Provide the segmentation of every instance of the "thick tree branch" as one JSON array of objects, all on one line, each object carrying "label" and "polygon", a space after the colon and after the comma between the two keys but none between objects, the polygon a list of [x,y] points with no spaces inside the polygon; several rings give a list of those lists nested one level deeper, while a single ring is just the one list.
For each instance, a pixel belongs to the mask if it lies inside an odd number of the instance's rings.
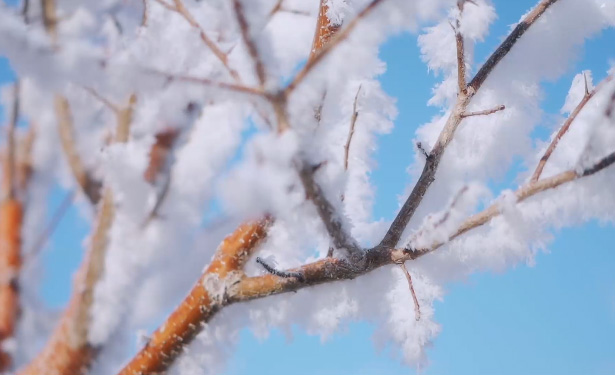
[{"label": "thick tree branch", "polygon": [[[252,253],[257,242],[266,235],[266,230],[260,229],[261,225],[252,223],[241,227],[221,244],[212,263],[188,296],[169,318],[162,327],[156,331],[149,342],[118,375],[151,375],[164,373],[176,358],[180,355],[183,348],[193,339],[204,324],[210,321],[213,316],[226,305],[258,299],[277,294],[295,291],[320,284],[356,278],[377,268],[419,258],[441,247],[445,243],[435,243],[430,249],[399,249],[377,246],[365,252],[365,258],[360,262],[352,263],[352,260],[329,257],[299,267],[255,277],[245,277],[240,274],[229,275],[241,268],[247,256]],[[549,190],[583,177],[592,175],[615,163],[615,151],[593,166],[579,173],[571,171],[521,187],[516,193],[519,202],[545,191]],[[482,212],[467,219],[449,239],[451,240],[470,230],[486,223],[501,213],[499,204],[494,204]],[[238,252],[245,254],[240,261],[234,260]],[[289,275],[301,275],[302,277],[289,277]],[[215,286],[207,289],[206,285]]]},{"label": "thick tree branch", "polygon": [[150,340],[139,352],[118,374],[123,375],[163,374],[168,368],[203,328],[203,322],[207,321],[223,306],[227,304],[229,292],[232,286],[240,280],[243,274],[243,266],[252,253],[256,250],[258,245],[266,236],[270,220],[265,219],[244,224],[222,242],[208,267],[189,294],[170,316],[164,325],[153,333]]},{"label": "thick tree branch", "polygon": [[553,139],[545,152],[541,158],[531,178],[531,181],[536,181],[539,179],[548,160],[559,143],[579,114],[585,106],[598,91],[602,87],[613,79],[612,74],[604,79],[590,92],[587,86],[587,79],[585,76],[585,95],[569,116],[565,121]]},{"label": "thick tree branch", "polygon": [[527,31],[546,10],[550,6],[559,0],[542,0],[520,23],[490,57],[470,83],[465,91],[460,93],[449,117],[436,143],[427,159],[422,172],[416,184],[391,225],[380,244],[384,247],[395,247],[407,225],[422,201],[430,185],[435,179],[436,172],[445,149],[452,139],[457,128],[463,119],[467,107],[482,84],[497,65],[512,48],[523,34]]}]

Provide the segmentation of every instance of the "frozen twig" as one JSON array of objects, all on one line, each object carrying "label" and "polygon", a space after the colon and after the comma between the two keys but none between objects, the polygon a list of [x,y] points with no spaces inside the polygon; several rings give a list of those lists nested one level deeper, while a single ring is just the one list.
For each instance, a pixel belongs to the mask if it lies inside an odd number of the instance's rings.
[{"label": "frozen twig", "polygon": [[304,162],[297,167],[299,176],[306,193],[307,198],[313,202],[322,221],[336,249],[346,249],[352,257],[362,258],[363,252],[356,242],[344,227],[338,213],[333,206],[325,196],[322,190],[315,180],[314,175],[318,168]]},{"label": "frozen twig", "polygon": [[351,116],[350,127],[346,143],[344,149],[344,166],[345,170],[348,170],[348,166],[349,152],[352,139],[354,134],[356,122],[358,118],[359,113],[357,109],[357,105],[359,96],[361,89],[360,85],[355,96],[353,106],[353,111]]},{"label": "frozen twig", "polygon": [[55,108],[58,125],[58,129],[62,148],[66,157],[67,162],[76,181],[83,192],[92,204],[96,204],[100,200],[101,194],[101,183],[93,177],[91,173],[84,166],[76,148],[74,133],[74,126],[69,102],[64,96],[55,95]]},{"label": "frozen twig", "polygon": [[238,23],[243,40],[250,55],[253,61],[257,77],[262,88],[266,81],[266,73],[264,64],[257,47],[255,41],[254,41],[250,32],[250,28],[244,12],[242,0],[233,0],[233,7],[236,19]]},{"label": "frozen twig", "polygon": [[559,142],[567,132],[574,121],[585,106],[600,89],[602,87],[613,79],[613,75],[609,75],[604,79],[590,92],[589,90],[586,76],[584,76],[585,80],[585,92],[584,96],[563,124],[549,145],[547,149],[541,158],[531,178],[531,181],[536,181],[539,179],[548,160],[559,143]]},{"label": "frozen twig", "polygon": [[238,84],[217,81],[203,77],[197,77],[188,75],[165,72],[149,68],[145,68],[145,72],[155,75],[164,77],[169,82],[177,81],[178,82],[184,82],[198,84],[241,93],[264,97],[266,93],[260,88],[251,87]]}]

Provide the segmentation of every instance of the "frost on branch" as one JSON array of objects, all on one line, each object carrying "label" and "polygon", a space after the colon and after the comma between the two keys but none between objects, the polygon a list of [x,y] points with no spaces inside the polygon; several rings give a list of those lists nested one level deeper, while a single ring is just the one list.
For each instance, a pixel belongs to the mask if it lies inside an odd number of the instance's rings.
[{"label": "frost on branch", "polygon": [[[370,321],[377,326],[377,343],[392,347],[411,365],[428,361],[424,350],[441,329],[434,320],[433,301],[442,298],[445,285],[480,270],[504,269],[522,261],[531,262],[536,252],[547,247],[555,230],[594,218],[612,222],[615,210],[612,192],[615,135],[612,116],[613,73],[583,71],[575,77],[550,140],[537,140],[533,132],[543,119],[541,82],[560,77],[578,56],[586,39],[615,24],[615,4],[610,0],[541,0],[527,12],[484,62],[474,59],[474,47],[485,39],[497,17],[498,3],[487,0],[230,0],[196,1],[192,0],[94,1],[45,0],[24,10],[0,5],[0,53],[8,57],[19,78],[21,114],[36,135],[29,153],[35,194],[19,193],[25,204],[26,226],[43,211],[44,193],[57,185],[76,191],[76,205],[93,229],[86,256],[69,305],[51,336],[32,327],[45,319],[27,299],[17,332],[0,337],[23,375],[42,372],[65,374],[86,369],[95,374],[218,373],[244,327],[265,338],[273,327],[289,332],[293,325],[326,338],[354,320]],[[377,51],[392,34],[418,31],[420,51],[427,67],[440,78],[429,103],[440,111],[399,153],[415,152],[415,162],[408,168],[415,182],[407,188],[393,222],[373,219],[371,211],[379,191],[371,176],[379,136],[391,131],[398,109],[377,80],[386,68]],[[525,161],[516,191],[492,192],[486,187],[509,172],[515,160]],[[23,280],[39,265],[28,263],[16,271]],[[20,231],[3,219],[8,239]],[[400,267],[401,262],[411,275],[413,294]],[[152,332],[135,347],[136,332]],[[3,245],[1,259],[11,252]],[[19,128],[17,139],[28,139]]]}]

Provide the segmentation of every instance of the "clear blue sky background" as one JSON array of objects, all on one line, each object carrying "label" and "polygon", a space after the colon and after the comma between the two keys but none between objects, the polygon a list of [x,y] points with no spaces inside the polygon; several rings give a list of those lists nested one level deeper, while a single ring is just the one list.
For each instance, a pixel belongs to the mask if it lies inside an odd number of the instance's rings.
[{"label": "clear blue sky background", "polygon": [[[476,274],[464,283],[449,285],[444,301],[436,303],[436,319],[442,326],[442,332],[429,350],[430,366],[420,373],[430,375],[581,375],[615,375],[615,231],[611,225],[590,224],[561,231],[550,248],[551,254],[539,254],[535,267],[521,266],[501,274]],[[256,340],[250,332],[244,332],[237,351],[231,360],[226,375],[281,374],[305,375],[416,374],[391,355],[391,350],[377,351],[372,343],[373,327],[365,323],[354,323],[349,329],[325,342],[297,331],[290,342],[279,331],[263,342]],[[386,92],[398,99],[399,116],[393,133],[382,137],[377,155],[379,165],[387,167],[375,170],[372,177],[378,188],[374,217],[392,218],[397,206],[397,197],[409,181],[405,171],[411,161],[411,153],[398,151],[412,148],[411,141],[417,126],[428,121],[437,110],[425,106],[435,79],[420,60],[415,35],[392,38],[382,49],[381,55],[389,67],[381,79]],[[52,239],[52,245],[43,255],[47,264],[40,295],[51,305],[61,307],[68,299],[71,275],[80,262],[82,250],[81,243],[89,229],[72,208]],[[615,30],[609,30],[586,44],[583,54],[558,81],[545,83],[544,108],[550,113],[558,114],[574,74],[589,68],[602,78],[610,60],[615,59]],[[512,25],[536,0],[494,0],[499,16],[487,41],[476,48],[477,60],[482,61],[496,46]],[[13,76],[6,60],[0,57],[0,84],[11,82]],[[51,194],[50,213],[59,204],[65,193],[59,190]],[[512,178],[494,182],[494,186],[515,186]],[[536,134],[548,137],[549,129],[539,129]],[[4,115],[0,106],[0,119]]]}]

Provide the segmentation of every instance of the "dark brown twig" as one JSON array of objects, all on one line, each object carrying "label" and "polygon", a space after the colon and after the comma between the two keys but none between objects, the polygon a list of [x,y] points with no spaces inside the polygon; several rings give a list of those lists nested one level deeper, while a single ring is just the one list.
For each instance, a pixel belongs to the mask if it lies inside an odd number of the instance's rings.
[{"label": "dark brown twig", "polygon": [[278,276],[284,278],[297,278],[299,282],[304,280],[304,279],[302,274],[298,272],[290,272],[282,271],[278,270],[264,261],[261,257],[256,257],[256,262],[262,266],[266,271],[273,275]]}]

